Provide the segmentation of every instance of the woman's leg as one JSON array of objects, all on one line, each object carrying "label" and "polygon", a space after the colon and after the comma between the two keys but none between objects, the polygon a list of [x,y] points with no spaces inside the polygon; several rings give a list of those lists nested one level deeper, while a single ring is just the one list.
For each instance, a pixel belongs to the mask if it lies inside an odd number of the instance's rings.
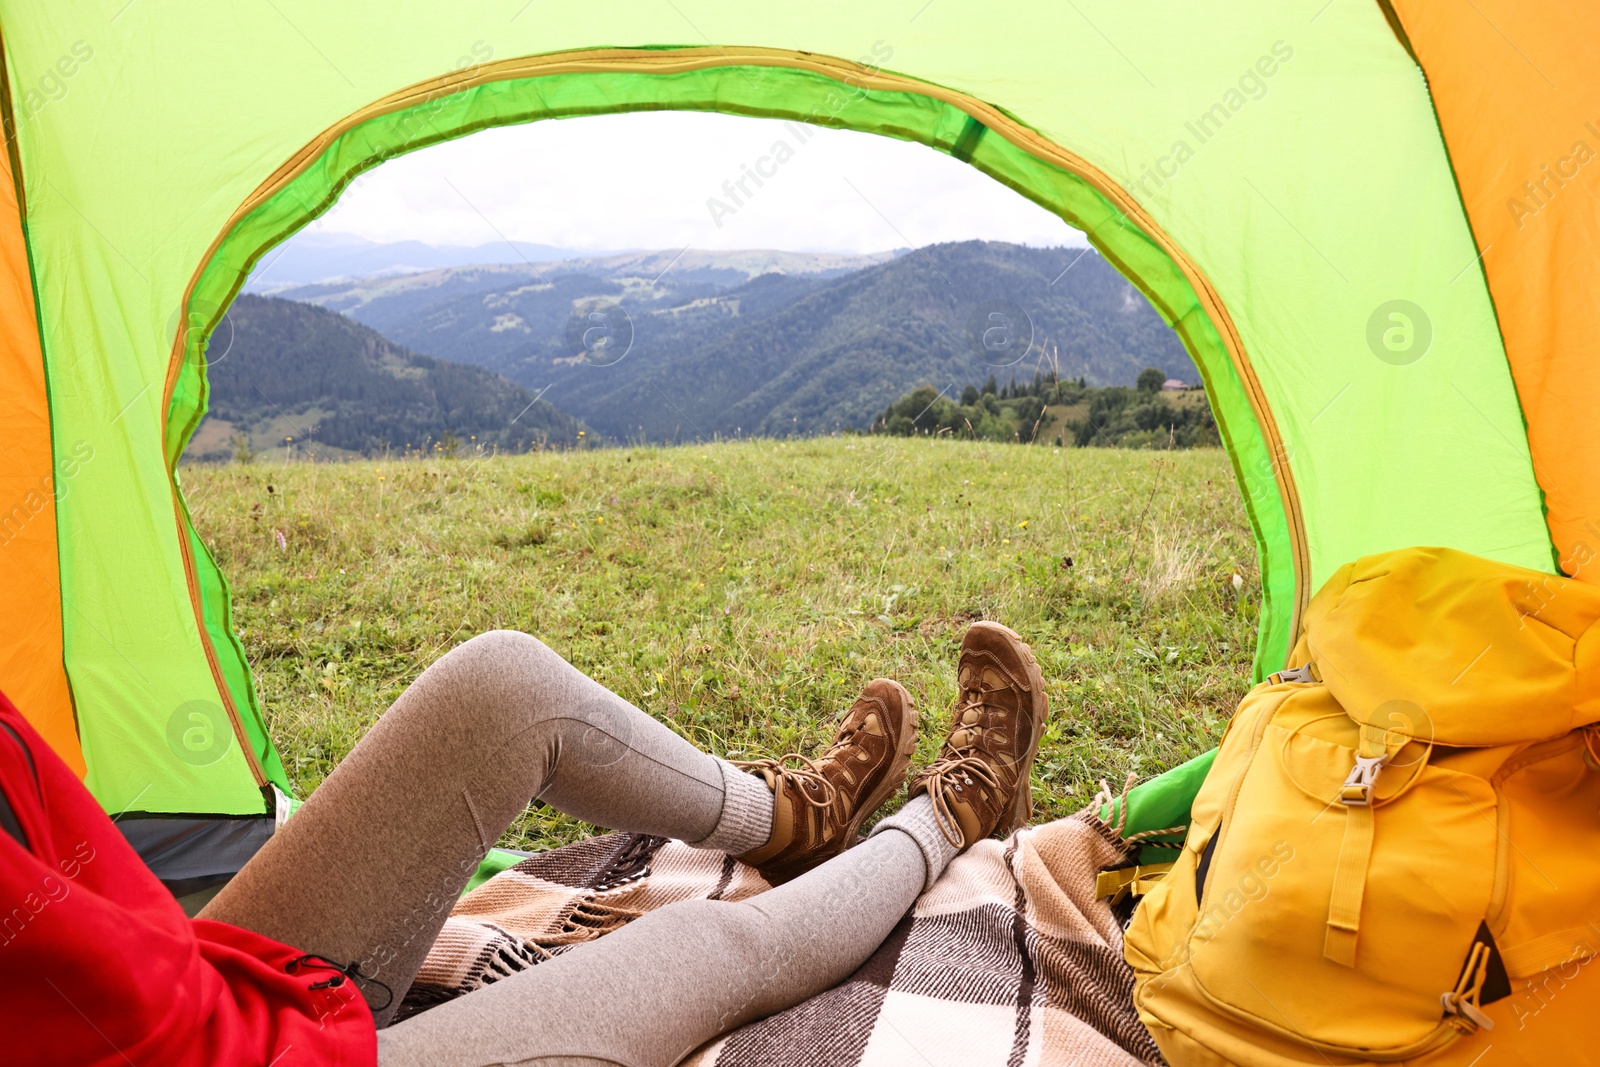
[{"label": "woman's leg", "polygon": [[496,631],[472,639],[444,656],[413,683],[303,806],[203,911],[200,916],[245,927],[342,964],[360,960],[362,972],[389,987],[360,983],[382,1027],[393,1015],[461,889],[500,834],[534,797],[596,825],[667,836],[738,854],[765,844],[772,829],[773,797],[764,782],[708,755],[577,670],[540,642],[522,632]]},{"label": "woman's leg", "polygon": [[940,757],[912,781],[912,798],[899,813],[878,823],[868,840],[790,882],[744,902],[691,901],[665,907],[610,935],[399,1024],[379,1035],[379,1067],[485,1067],[492,1064],[669,1067],[702,1043],[744,1022],[787,1008],[847,977],[878,947],[927,884],[931,886],[960,846],[1015,829],[1030,809],[1029,772],[1049,713],[1043,680],[1032,652],[1019,636],[997,623],[979,622],[966,633],[958,666],[960,697]]},{"label": "woman's leg", "polygon": [[842,981],[872,954],[957,850],[938,829],[931,802],[924,796],[878,826],[868,840],[787,883],[743,902],[696,900],[669,905],[607,936],[384,1030],[379,1034],[379,1067],[486,1067],[490,1065],[624,1065],[628,1067],[668,1067],[719,1033],[793,1005]]}]

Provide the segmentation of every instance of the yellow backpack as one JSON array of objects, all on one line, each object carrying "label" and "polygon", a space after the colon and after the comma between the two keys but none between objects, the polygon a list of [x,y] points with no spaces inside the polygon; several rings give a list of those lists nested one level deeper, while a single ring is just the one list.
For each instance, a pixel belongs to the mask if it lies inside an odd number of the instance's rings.
[{"label": "yellow backpack", "polygon": [[1196,801],[1180,858],[1138,906],[1124,941],[1140,1016],[1171,1063],[1262,1067],[1403,1062],[1433,1065],[1563,1064],[1600,1062],[1600,860],[1600,595],[1599,587],[1428,547],[1370,556],[1339,570],[1313,600],[1289,669],[1253,689],[1240,704]]}]

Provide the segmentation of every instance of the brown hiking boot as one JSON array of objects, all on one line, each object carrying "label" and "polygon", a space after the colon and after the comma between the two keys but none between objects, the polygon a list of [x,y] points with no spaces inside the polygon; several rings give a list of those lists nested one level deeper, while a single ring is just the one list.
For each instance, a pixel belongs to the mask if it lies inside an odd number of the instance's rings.
[{"label": "brown hiking boot", "polygon": [[769,882],[780,885],[856,844],[860,823],[898,789],[905,777],[916,742],[917,713],[908,692],[893,680],[877,679],[868,684],[846,714],[830,749],[815,759],[792,753],[773,759],[738,762],[734,765],[763,777],[775,794],[775,817],[771,839],[759,849],[736,858],[758,869]]},{"label": "brown hiking boot", "polygon": [[929,794],[940,829],[954,846],[962,848],[995,834],[1007,834],[1028,821],[1032,808],[1030,776],[1034,757],[1048,719],[1048,703],[1041,674],[1031,650],[1015,632],[995,622],[975,622],[965,634],[958,664],[958,695],[951,731],[936,760],[913,779],[908,795]]}]

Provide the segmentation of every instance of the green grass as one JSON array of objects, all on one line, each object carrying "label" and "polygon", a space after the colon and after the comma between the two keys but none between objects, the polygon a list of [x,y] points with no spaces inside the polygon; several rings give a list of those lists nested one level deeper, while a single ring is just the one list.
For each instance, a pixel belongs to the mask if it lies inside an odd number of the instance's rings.
[{"label": "green grass", "polygon": [[[885,674],[905,683],[925,713],[920,759],[932,757],[947,725],[956,651],[968,620],[999,619],[1031,641],[1047,679],[1053,715],[1035,770],[1040,819],[1072,813],[1090,800],[1100,777],[1150,776],[1209,749],[1248,683],[1260,594],[1253,549],[1229,466],[1222,451],[1162,452],[1045,448],[908,438],[840,438],[473,458],[185,467],[183,480],[197,526],[232,583],[236,624],[251,658],[270,729],[300,796],[308,794],[412,678],[452,646],[487,628],[517,628],[535,634],[585,671],[709,751],[735,758],[821,749],[836,717],[869,678]],[[545,808],[528,813],[502,843],[536,849],[572,841],[591,829]]]}]

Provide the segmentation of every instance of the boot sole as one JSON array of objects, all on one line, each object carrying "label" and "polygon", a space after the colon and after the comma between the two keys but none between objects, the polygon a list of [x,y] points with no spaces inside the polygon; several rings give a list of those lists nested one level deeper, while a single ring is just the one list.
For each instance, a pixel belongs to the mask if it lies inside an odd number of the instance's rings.
[{"label": "boot sole", "polygon": [[1005,636],[1018,652],[1028,678],[1033,697],[1031,738],[1026,757],[1020,767],[1018,780],[1020,787],[1014,800],[1009,825],[998,826],[994,834],[1006,836],[1030,821],[1033,809],[1031,770],[1048,721],[1049,703],[1042,672],[1030,647],[1016,632],[998,622],[980,621],[972,624],[972,628],[982,628],[997,632]]}]

